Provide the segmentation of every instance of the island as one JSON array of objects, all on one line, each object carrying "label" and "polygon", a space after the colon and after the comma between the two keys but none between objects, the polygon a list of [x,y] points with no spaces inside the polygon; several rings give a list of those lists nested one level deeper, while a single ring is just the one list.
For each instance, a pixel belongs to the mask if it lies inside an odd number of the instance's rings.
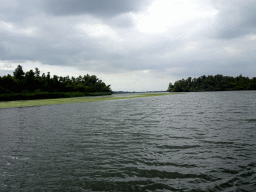
[{"label": "island", "polygon": [[174,86],[171,82],[169,85],[167,91],[172,92],[189,92],[210,91],[223,91],[244,90],[256,90],[256,77],[251,78],[240,75],[236,77],[228,76],[224,76],[220,74],[218,74],[214,76],[210,75],[206,76],[204,75],[200,77],[196,78],[193,78],[189,77],[185,80],[186,79],[179,80],[174,83]]},{"label": "island", "polygon": [[103,81],[99,79],[94,75],[90,75],[78,76],[77,78],[68,76],[64,77],[53,75],[52,78],[49,71],[46,75],[44,72],[41,76],[39,69],[35,67],[35,71],[31,70],[24,72],[21,65],[18,65],[14,72],[12,77],[10,74],[0,77],[0,101],[26,100],[41,99],[61,98],[76,97],[91,96],[110,95],[113,93],[110,87],[110,85],[106,85]]}]

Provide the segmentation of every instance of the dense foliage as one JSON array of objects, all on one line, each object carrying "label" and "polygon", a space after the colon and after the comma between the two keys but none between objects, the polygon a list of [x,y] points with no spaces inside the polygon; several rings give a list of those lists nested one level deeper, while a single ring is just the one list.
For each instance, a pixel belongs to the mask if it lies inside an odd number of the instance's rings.
[{"label": "dense foliage", "polygon": [[205,75],[202,76],[198,78],[193,78],[189,77],[185,80],[186,79],[179,80],[174,83],[174,85],[172,85],[172,83],[169,84],[168,91],[173,92],[186,92],[207,91],[221,91],[242,90],[256,90],[256,77],[255,77],[251,79],[247,77],[244,77],[241,75],[237,77],[225,76],[219,74],[214,76],[210,75],[206,77]]},{"label": "dense foliage", "polygon": [[31,70],[25,73],[22,68],[19,64],[13,73],[13,76],[9,75],[9,74],[0,78],[0,100],[7,100],[26,99],[49,98],[66,97],[77,96],[111,94],[112,92],[109,85],[107,85],[96,77],[95,75],[87,75],[76,77],[78,78],[72,77],[70,78],[69,76],[63,77],[55,75],[51,78],[49,71],[46,76],[44,72],[40,77],[40,72],[38,68],[35,68],[35,71]]}]

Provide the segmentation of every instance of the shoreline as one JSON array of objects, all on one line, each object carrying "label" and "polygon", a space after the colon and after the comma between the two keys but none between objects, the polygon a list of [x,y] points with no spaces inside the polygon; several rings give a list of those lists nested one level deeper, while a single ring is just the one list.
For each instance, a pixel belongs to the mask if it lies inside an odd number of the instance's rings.
[{"label": "shoreline", "polygon": [[63,104],[74,103],[93,102],[109,100],[131,99],[136,98],[147,97],[162,96],[180,94],[182,93],[134,93],[128,93],[127,95],[123,94],[122,95],[118,94],[117,95],[113,94],[114,95],[94,96],[77,97],[65,98],[48,99],[30,100],[21,100],[11,101],[1,102],[0,105],[0,109],[13,108],[28,107],[37,106],[50,105]]}]

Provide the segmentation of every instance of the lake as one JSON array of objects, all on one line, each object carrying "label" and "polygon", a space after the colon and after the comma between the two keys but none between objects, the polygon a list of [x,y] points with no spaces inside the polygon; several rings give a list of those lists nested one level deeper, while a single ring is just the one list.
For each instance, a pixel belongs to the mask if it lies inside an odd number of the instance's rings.
[{"label": "lake", "polygon": [[119,100],[79,103],[18,108],[0,109],[0,191],[90,191],[222,191],[256,191],[256,91],[231,91],[229,92],[203,92]]}]

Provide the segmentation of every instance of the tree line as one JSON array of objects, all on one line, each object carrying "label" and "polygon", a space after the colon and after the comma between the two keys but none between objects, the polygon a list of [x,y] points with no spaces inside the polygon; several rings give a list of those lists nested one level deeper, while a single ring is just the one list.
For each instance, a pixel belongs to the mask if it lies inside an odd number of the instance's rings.
[{"label": "tree line", "polygon": [[[51,76],[49,71],[47,74],[43,73],[40,76],[40,70],[36,67],[34,71],[31,70],[24,72],[21,65],[18,65],[14,72],[12,77],[10,74],[0,77],[0,95],[13,95],[36,94],[40,94],[44,93],[43,96],[49,95],[53,95],[53,93],[82,93],[85,95],[89,93],[94,93],[93,95],[97,95],[96,93],[101,93],[100,95],[108,94],[112,94],[112,89],[111,91],[110,85],[106,85],[103,81],[99,79],[94,75],[88,75],[80,76],[76,78],[67,76],[65,77],[55,75]],[[76,94],[70,94],[73,96]],[[77,94],[80,96],[82,94]]]},{"label": "tree line", "polygon": [[203,76],[197,78],[193,78],[189,77],[186,80],[184,79],[176,81],[174,84],[170,83],[167,91],[172,92],[188,92],[209,91],[222,91],[243,90],[256,90],[256,77],[250,78],[240,75],[236,77],[228,76],[224,76],[220,74],[218,74],[214,76],[211,75],[207,76],[203,75]]}]

